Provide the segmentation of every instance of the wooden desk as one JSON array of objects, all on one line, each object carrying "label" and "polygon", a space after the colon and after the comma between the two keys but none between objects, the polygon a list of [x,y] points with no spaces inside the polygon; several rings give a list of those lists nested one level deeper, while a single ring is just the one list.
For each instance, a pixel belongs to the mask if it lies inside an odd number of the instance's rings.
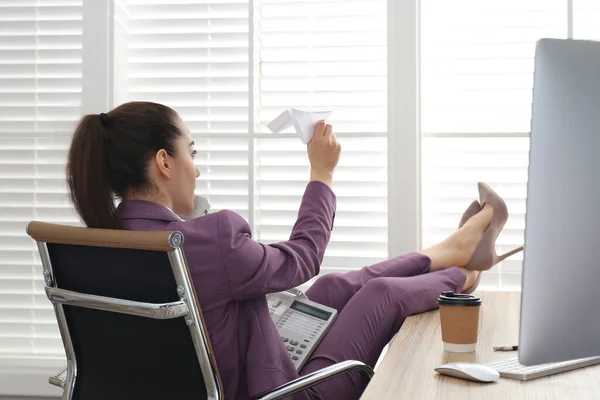
[{"label": "wooden desk", "polygon": [[408,317],[360,400],[441,399],[471,399],[475,400],[518,399],[600,399],[600,365],[593,366],[526,382],[510,379],[500,378],[496,383],[484,384],[471,382],[437,374],[433,368],[448,362],[470,362],[485,363],[517,356],[517,352],[493,352],[493,345],[509,345],[518,343],[518,334],[520,293],[508,292],[478,292],[482,299],[478,344],[476,353],[444,353],[438,311]]}]

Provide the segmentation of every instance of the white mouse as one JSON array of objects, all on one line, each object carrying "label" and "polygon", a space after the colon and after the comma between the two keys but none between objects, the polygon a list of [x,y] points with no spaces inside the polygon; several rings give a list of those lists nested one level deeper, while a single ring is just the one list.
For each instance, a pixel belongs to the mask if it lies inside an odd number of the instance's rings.
[{"label": "white mouse", "polygon": [[497,371],[487,366],[481,364],[462,362],[455,363],[448,363],[435,368],[435,371],[441,374],[472,381],[479,382],[492,382],[499,379],[500,375]]}]

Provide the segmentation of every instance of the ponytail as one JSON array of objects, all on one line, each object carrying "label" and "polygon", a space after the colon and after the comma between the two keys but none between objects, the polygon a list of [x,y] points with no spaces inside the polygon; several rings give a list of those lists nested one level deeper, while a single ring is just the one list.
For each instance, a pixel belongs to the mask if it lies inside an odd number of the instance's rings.
[{"label": "ponytail", "polygon": [[84,223],[90,228],[123,229],[122,222],[116,212],[115,201],[118,197],[122,199],[129,193],[149,190],[153,186],[146,173],[149,160],[160,150],[164,149],[169,155],[174,156],[176,151],[175,140],[182,135],[178,124],[179,118],[176,112],[167,106],[150,102],[128,102],[107,113],[85,115],[81,120],[74,134],[68,156],[67,171],[67,181],[70,199]]},{"label": "ponytail", "polygon": [[70,198],[83,221],[89,228],[122,229],[122,224],[115,211],[114,195],[110,183],[107,156],[107,128],[101,116],[97,114],[91,114],[83,117],[74,134],[68,156],[67,173],[67,181],[69,188]]}]

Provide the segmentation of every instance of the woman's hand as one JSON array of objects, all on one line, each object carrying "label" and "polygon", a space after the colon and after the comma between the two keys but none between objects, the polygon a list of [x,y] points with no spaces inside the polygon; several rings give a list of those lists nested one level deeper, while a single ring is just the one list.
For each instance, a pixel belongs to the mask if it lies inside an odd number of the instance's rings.
[{"label": "woman's hand", "polygon": [[323,121],[319,121],[316,125],[314,133],[312,138],[307,145],[309,159],[311,166],[311,181],[320,181],[331,187],[334,170],[338,163],[341,150],[341,146],[336,137],[331,125],[327,124]]}]

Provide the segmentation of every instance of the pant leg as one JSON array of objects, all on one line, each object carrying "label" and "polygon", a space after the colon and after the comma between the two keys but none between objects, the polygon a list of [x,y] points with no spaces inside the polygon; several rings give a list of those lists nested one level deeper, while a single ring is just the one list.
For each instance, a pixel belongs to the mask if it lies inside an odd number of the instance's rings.
[{"label": "pant leg", "polygon": [[311,287],[307,290],[306,294],[309,299],[316,302],[333,308],[340,312],[353,295],[357,293],[364,285],[372,279],[382,277],[409,277],[424,274],[430,272],[431,260],[427,256],[417,253],[412,253],[394,258],[344,274],[338,273],[327,274],[317,279]]},{"label": "pant leg", "polygon": [[[447,290],[460,291],[465,283],[466,277],[457,267],[427,274],[409,277],[381,277],[369,280],[348,302],[327,334],[300,372],[303,375],[345,360],[359,360],[373,368],[384,347],[397,332],[407,316],[437,308],[437,298],[441,292]],[[351,372],[314,387],[321,399],[351,400],[358,399],[368,382],[360,373]]]}]

